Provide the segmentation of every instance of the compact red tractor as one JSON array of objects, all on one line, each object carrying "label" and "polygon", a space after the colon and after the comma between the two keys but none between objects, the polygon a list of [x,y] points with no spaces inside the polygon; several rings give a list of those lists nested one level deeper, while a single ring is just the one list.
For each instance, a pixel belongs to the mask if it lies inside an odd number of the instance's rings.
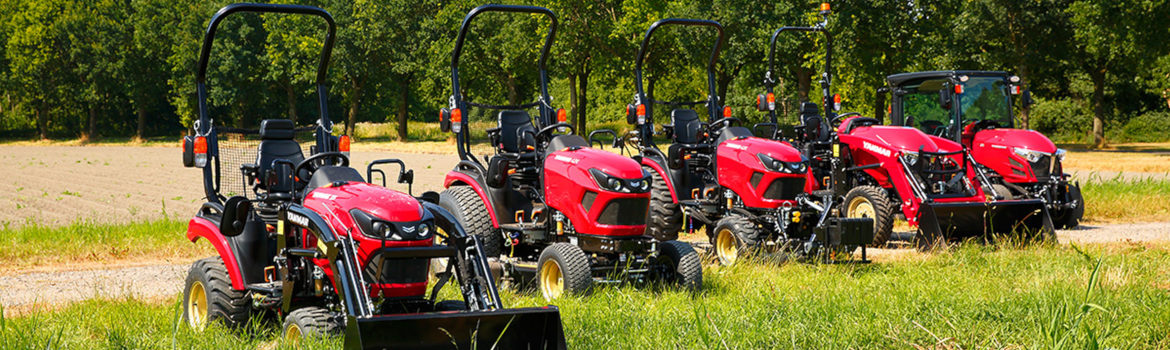
[{"label": "compact red tractor", "polygon": [[[452,55],[452,94],[449,108],[441,110],[442,129],[455,132],[461,162],[447,176],[439,204],[455,214],[470,233],[478,236],[492,257],[499,257],[502,278],[522,286],[535,279],[543,296],[551,300],[565,293],[587,293],[594,282],[618,282],[624,280],[663,280],[677,283],[693,291],[701,286],[701,261],[690,245],[676,241],[657,241],[645,235],[645,222],[651,179],[635,161],[619,155],[591,148],[583,138],[574,135],[563,109],[553,109],[548,92],[548,80],[545,65],[557,26],[556,15],[546,8],[529,6],[485,5],[474,9],[464,19]],[[474,18],[486,12],[532,13],[546,16],[550,21],[539,61],[539,96],[536,102],[524,105],[503,106],[475,103],[466,99],[460,85],[458,65],[465,38]],[[468,120],[464,117],[470,107],[498,111],[498,127],[487,130],[496,153],[486,157],[486,165],[471,153]],[[535,121],[526,110],[536,108],[538,112]]]},{"label": "compact red tractor", "polygon": [[1021,94],[1025,96],[1024,103],[1030,103],[1027,91],[1023,91],[1019,77],[1003,72],[987,71],[931,71],[896,74],[887,77],[888,89],[892,94],[890,113],[891,124],[918,128],[928,134],[960,143],[969,149],[972,157],[978,166],[986,170],[997,193],[1006,199],[1019,198],[1031,198],[1044,200],[1057,228],[1071,228],[1077,226],[1084,213],[1084,204],[1079,185],[1071,182],[1070,175],[1063,172],[1062,163],[1066,153],[1044,135],[1032,130],[1015,129],[1012,96]]},{"label": "compact red tractor", "polygon": [[[862,117],[857,113],[838,114],[841,98],[830,91],[832,75],[832,35],[826,28],[830,11],[828,4],[822,4],[821,11],[823,21],[811,27],[784,27],[774,32],[770,41],[768,70],[765,77],[766,93],[757,97],[758,109],[769,111],[775,138],[789,138],[797,141],[811,160],[814,177],[837,188],[850,188],[844,199],[845,216],[875,219],[873,245],[882,245],[889,239],[898,208],[912,227],[918,227],[917,245],[924,250],[942,241],[978,236],[986,237],[1017,232],[1053,236],[1053,227],[1045,206],[1039,200],[1006,200],[999,197],[986,174],[975,163],[961,144],[908,127],[882,126],[877,119]],[[796,135],[785,136],[776,125],[773,67],[776,40],[782,32],[822,33],[826,47],[825,68],[820,83],[824,100],[823,116],[816,104],[803,102],[800,113],[801,125],[796,128]]]},{"label": "compact red tractor", "polygon": [[[634,157],[653,177],[648,233],[660,240],[675,239],[684,223],[688,231],[704,226],[721,264],[731,264],[746,251],[762,249],[813,255],[825,249],[850,251],[859,246],[864,247],[870,240],[872,219],[843,219],[834,214],[837,201],[832,191],[823,190],[811,179],[807,161],[796,148],[785,142],[755,137],[734,118],[729,107],[721,106],[715,87],[715,64],[724,41],[723,27],[715,21],[687,19],[663,19],[652,24],[643,38],[635,66],[635,102],[627,107],[627,120],[637,128],[624,137],[640,154]],[[643,87],[643,63],[650,51],[653,34],[663,26],[687,26],[708,27],[718,34],[712,49],[707,67],[708,96],[706,101],[658,101],[653,96],[653,78],[647,89]],[[664,154],[653,140],[655,104],[672,107],[670,124],[662,126],[671,143]],[[705,105],[709,122],[703,122],[697,112],[685,106]]]},{"label": "compact red tractor", "polygon": [[[219,255],[195,262],[188,273],[183,298],[183,319],[190,327],[201,329],[210,322],[221,322],[230,327],[242,326],[258,313],[282,316],[284,337],[345,335],[346,349],[414,348],[428,349],[489,344],[502,348],[566,348],[557,308],[503,309],[482,247],[475,236],[466,235],[455,217],[435,203],[439,195],[432,192],[418,198],[366,182],[358,171],[348,166],[349,137],[332,137],[326,104],[326,71],[336,31],[332,17],[321,8],[290,5],[236,4],[225,7],[213,16],[205,34],[196,76],[200,116],[194,125],[195,134],[184,138],[184,165],[202,169],[207,200],[189,223],[187,238],[194,242],[202,238],[211,243]],[[207,107],[206,72],[216,30],[222,20],[239,12],[279,13],[317,16],[328,24],[316,79],[321,113],[316,126],[297,128],[291,120],[264,119],[256,131],[214,126]],[[450,258],[452,268],[437,275],[431,295],[427,296],[429,259]],[[464,300],[435,301],[440,289],[454,276]],[[306,134],[314,138],[306,156],[298,137]],[[371,163],[366,176],[372,176],[378,163],[402,163],[394,159]],[[398,181],[410,184],[413,173],[403,169]],[[447,245],[432,244],[440,237]]]}]

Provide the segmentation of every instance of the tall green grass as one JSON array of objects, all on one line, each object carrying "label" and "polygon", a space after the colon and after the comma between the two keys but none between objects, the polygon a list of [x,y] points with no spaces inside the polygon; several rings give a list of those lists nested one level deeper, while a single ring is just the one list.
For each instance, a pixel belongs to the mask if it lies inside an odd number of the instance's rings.
[{"label": "tall green grass", "polygon": [[7,268],[17,268],[38,265],[139,258],[160,259],[175,257],[189,257],[212,252],[207,244],[194,244],[185,239],[187,221],[168,218],[162,220],[121,224],[100,224],[88,222],[77,222],[69,225],[56,227],[33,224],[15,228],[0,228],[0,260],[11,262]]},{"label": "tall green grass", "polygon": [[[971,245],[945,252],[867,265],[830,265],[757,261],[731,267],[706,266],[703,292],[694,295],[667,287],[606,286],[597,288],[592,296],[571,296],[557,301],[570,349],[728,349],[788,348],[811,349],[981,348],[1082,349],[1086,348],[1151,349],[1170,347],[1170,270],[1170,247],[1121,246],[1009,248]],[[133,348],[254,348],[275,338],[280,329],[271,323],[245,332],[230,332],[217,327],[198,335],[177,324],[179,304],[155,305],[129,300],[83,302],[61,310],[0,321],[0,348]],[[505,302],[512,307],[545,305],[544,301],[530,294],[504,291]]]},{"label": "tall green grass", "polygon": [[1085,217],[1088,221],[1101,222],[1159,222],[1170,221],[1170,178],[1164,177],[1159,178],[1153,177],[1126,179],[1119,175],[1112,178],[1104,178],[1091,174],[1089,177],[1081,180],[1082,193],[1085,199],[1086,207]]}]

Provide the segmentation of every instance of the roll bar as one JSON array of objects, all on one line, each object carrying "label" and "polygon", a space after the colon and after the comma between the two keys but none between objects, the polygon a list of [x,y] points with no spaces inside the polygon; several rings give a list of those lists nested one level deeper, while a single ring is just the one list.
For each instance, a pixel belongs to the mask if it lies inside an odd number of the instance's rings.
[{"label": "roll bar", "polygon": [[669,18],[654,22],[645,33],[638,52],[635,68],[635,84],[636,92],[634,104],[644,106],[646,119],[644,123],[637,126],[640,134],[648,136],[641,138],[646,146],[652,146],[653,140],[649,135],[653,135],[653,105],[657,102],[648,94],[643,84],[643,64],[649,48],[651,38],[658,28],[669,25],[710,27],[715,29],[717,33],[717,39],[712,48],[707,66],[707,76],[708,94],[706,102],[709,121],[720,119],[719,103],[717,93],[715,74],[715,69],[719,54],[725,41],[724,27],[718,22],[709,20]]},{"label": "roll bar", "polygon": [[[833,113],[833,103],[830,90],[832,75],[832,52],[833,54],[832,35],[825,28],[828,22],[827,14],[822,11],[823,21],[811,27],[788,26],[782,27],[777,30],[772,34],[769,45],[768,58],[768,67],[764,81],[767,93],[773,93],[775,82],[773,78],[774,72],[774,61],[776,41],[779,35],[784,32],[802,32],[819,33],[823,34],[826,40],[826,52],[824,70],[820,84],[822,89],[824,114],[827,117]],[[770,121],[773,124],[778,123],[776,111],[773,109],[769,111]]]}]

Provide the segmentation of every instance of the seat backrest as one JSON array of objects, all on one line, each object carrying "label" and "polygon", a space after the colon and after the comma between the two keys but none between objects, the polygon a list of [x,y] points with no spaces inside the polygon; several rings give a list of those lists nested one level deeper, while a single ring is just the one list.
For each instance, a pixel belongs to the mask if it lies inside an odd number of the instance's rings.
[{"label": "seat backrest", "polygon": [[805,128],[804,130],[806,139],[812,141],[825,141],[829,139],[830,132],[829,127],[824,121],[822,116],[819,113],[819,108],[816,103],[808,102],[801,102],[801,119]]},{"label": "seat backrest", "polygon": [[532,123],[532,119],[526,111],[518,110],[508,110],[499,112],[498,120],[501,148],[504,152],[513,153],[527,152],[527,149],[521,149],[524,145],[531,146],[535,146],[534,134],[536,130]]},{"label": "seat backrest", "polygon": [[687,109],[676,109],[671,112],[674,139],[675,143],[690,144],[695,144],[699,142],[699,132],[702,124],[697,113],[693,110]]},{"label": "seat backrest", "polygon": [[[257,152],[256,164],[261,178],[265,178],[271,169],[273,160],[286,159],[294,164],[299,164],[304,158],[301,147],[298,142],[294,140],[295,130],[294,124],[291,120],[275,119],[261,121],[259,134],[261,139]],[[261,189],[266,186],[261,180]]]}]

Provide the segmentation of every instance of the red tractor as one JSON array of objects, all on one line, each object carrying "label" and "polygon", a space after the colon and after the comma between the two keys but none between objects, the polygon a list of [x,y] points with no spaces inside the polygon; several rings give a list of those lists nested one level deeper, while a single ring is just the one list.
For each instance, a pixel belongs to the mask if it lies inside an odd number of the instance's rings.
[{"label": "red tractor", "polygon": [[[992,239],[995,235],[1019,232],[1050,238],[1053,234],[1053,226],[1047,210],[1041,201],[1003,199],[992,186],[989,178],[976,164],[962,144],[908,127],[884,126],[877,119],[862,117],[857,113],[838,114],[841,96],[831,94],[832,64],[832,35],[826,28],[830,11],[828,4],[821,4],[822,21],[811,27],[782,27],[771,36],[765,80],[766,93],[756,97],[759,109],[769,112],[775,138],[797,140],[812,161],[814,177],[839,188],[850,188],[844,199],[844,214],[850,217],[866,217],[875,219],[873,245],[883,245],[891,235],[894,220],[899,211],[918,232],[916,243],[923,250],[943,241],[978,236]],[[773,79],[775,46],[778,36],[784,32],[820,33],[824,36],[826,49],[825,66],[820,82],[823,99],[823,115],[816,104],[803,102],[800,113],[801,125],[796,128],[796,135],[785,135],[777,125]],[[842,166],[834,166],[831,162],[839,162]]]},{"label": "red tractor", "polygon": [[[687,19],[663,19],[652,24],[643,38],[635,66],[635,102],[627,107],[627,121],[637,128],[622,138],[640,153],[634,157],[653,177],[648,233],[660,240],[675,239],[683,223],[689,231],[704,226],[721,264],[732,264],[745,252],[760,249],[797,253],[808,256],[831,250],[851,250],[861,245],[864,260],[864,246],[870,241],[872,219],[842,219],[834,213],[838,200],[832,191],[824,190],[812,179],[806,158],[789,143],[756,137],[747,129],[739,126],[729,107],[721,106],[715,87],[715,64],[724,41],[723,27],[715,21]],[[649,80],[648,89],[643,86],[643,63],[650,52],[653,34],[664,26],[693,26],[710,28],[718,34],[712,49],[707,67],[708,96],[706,101],[658,101],[653,96],[653,79]],[[671,143],[664,154],[653,141],[655,104],[670,107],[671,123],[663,126],[663,131]],[[685,106],[705,105],[709,122],[703,122],[697,112]]]},{"label": "red tractor", "polygon": [[997,193],[1007,199],[1018,198],[1031,198],[1044,200],[1057,228],[1072,228],[1077,226],[1084,213],[1084,201],[1078,184],[1072,183],[1069,174],[1063,172],[1062,163],[1066,153],[1044,135],[1032,130],[1015,129],[1012,96],[1024,94],[1024,103],[1030,103],[1027,91],[1022,91],[1019,77],[1003,72],[987,71],[930,71],[897,74],[887,77],[888,91],[892,92],[890,115],[891,124],[917,128],[928,134],[960,143],[969,149],[972,157],[978,166],[986,170]]},{"label": "red tractor", "polygon": [[[447,176],[439,203],[457,216],[470,233],[479,237],[490,256],[499,258],[502,278],[520,286],[534,280],[545,299],[553,299],[565,293],[587,293],[594,282],[619,282],[625,280],[660,280],[677,283],[694,291],[702,285],[701,260],[689,244],[671,240],[659,241],[645,235],[645,222],[651,179],[635,161],[619,155],[591,148],[583,138],[573,134],[564,110],[552,108],[545,63],[557,28],[556,14],[546,8],[529,6],[483,5],[468,13],[459,32],[452,55],[452,94],[449,107],[440,111],[442,129],[454,131],[461,161]],[[475,17],[487,12],[507,12],[545,15],[550,21],[539,61],[539,96],[536,102],[524,105],[505,106],[476,103],[466,99],[460,85],[458,65],[467,31]],[[486,164],[472,154],[466,114],[470,107],[498,111],[498,127],[487,130],[495,153],[485,157]],[[533,108],[538,112],[535,119],[526,111]]]},{"label": "red tractor", "polygon": [[[189,271],[183,295],[183,320],[197,330],[214,321],[238,328],[257,314],[276,314],[283,318],[283,335],[287,338],[344,334],[345,349],[472,347],[476,344],[491,344],[503,348],[566,348],[557,307],[504,309],[492,279],[488,261],[476,236],[467,235],[453,215],[436,204],[438,195],[432,192],[418,198],[366,182],[358,171],[348,166],[349,138],[331,136],[332,123],[327,114],[325,76],[335,33],[333,18],[326,11],[315,7],[267,4],[234,4],[223,8],[209,20],[196,73],[200,116],[194,125],[195,134],[184,138],[183,157],[185,165],[202,169],[207,200],[190,221],[186,237],[193,242],[203,238],[212,244],[219,255],[195,262]],[[224,18],[240,12],[278,13],[317,16],[328,24],[316,80],[321,114],[315,126],[297,128],[291,120],[267,119],[255,131],[214,126],[207,107],[206,71],[217,27]],[[463,300],[435,301],[440,289],[454,276]],[[438,280],[428,281],[429,261],[442,258],[451,260],[451,268],[438,274]],[[366,178],[377,172],[376,165],[401,161],[385,160],[370,164]],[[409,184],[413,173],[402,169],[398,181]],[[433,245],[435,238],[442,238],[446,245]],[[306,153],[300,141],[313,144]],[[428,282],[435,284],[430,297],[427,293]]]}]

